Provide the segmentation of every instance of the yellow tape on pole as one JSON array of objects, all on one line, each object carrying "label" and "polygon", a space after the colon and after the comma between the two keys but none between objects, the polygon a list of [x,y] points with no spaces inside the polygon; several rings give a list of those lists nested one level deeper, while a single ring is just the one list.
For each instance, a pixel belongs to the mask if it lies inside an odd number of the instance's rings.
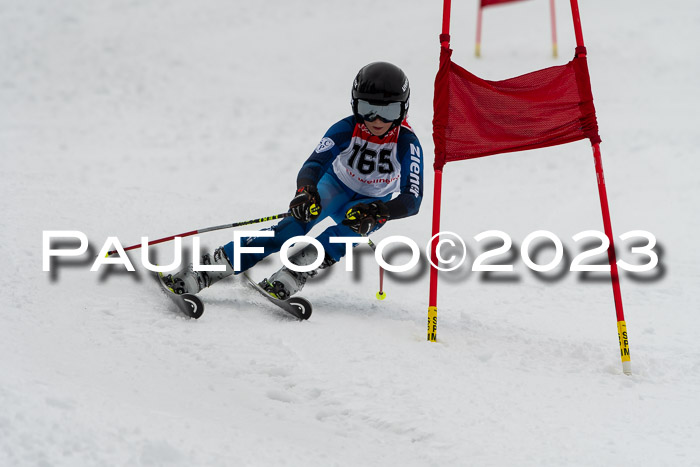
[{"label": "yellow tape on pole", "polygon": [[631,366],[628,335],[625,321],[618,321],[617,324],[620,349],[621,361],[622,359],[623,372],[628,375],[631,374]]},{"label": "yellow tape on pole", "polygon": [[431,342],[436,342],[437,322],[437,307],[430,306],[428,310],[428,317],[427,336],[427,340]]}]

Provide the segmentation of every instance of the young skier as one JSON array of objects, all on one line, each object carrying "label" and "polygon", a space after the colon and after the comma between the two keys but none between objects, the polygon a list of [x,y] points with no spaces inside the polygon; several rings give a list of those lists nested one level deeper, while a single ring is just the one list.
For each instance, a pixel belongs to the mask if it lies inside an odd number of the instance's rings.
[{"label": "young skier", "polygon": [[[293,237],[305,235],[321,220],[330,217],[336,224],[329,227],[316,237],[325,250],[325,258],[318,269],[324,269],[344,257],[346,244],[329,242],[330,237],[353,237],[366,236],[382,227],[388,221],[415,215],[420,207],[423,191],[423,157],[419,141],[406,121],[410,91],[408,79],[401,69],[387,62],[374,62],[362,68],[355,78],[352,89],[352,115],[332,125],[298,173],[296,192],[289,206],[291,215],[272,228],[273,237],[252,237],[247,239],[245,247],[264,247],[264,253],[240,253],[240,271],[234,271],[234,242],[229,243],[202,257],[200,264],[224,266],[222,272],[194,271],[192,264],[180,271],[164,278],[166,285],[178,293],[196,293],[229,275],[247,270],[270,254],[279,251],[284,242]],[[316,275],[318,271],[299,272],[284,267],[259,284],[271,295],[284,300],[301,290],[308,278]],[[289,257],[290,263],[300,266],[312,265],[318,258],[317,249],[311,244]]]}]

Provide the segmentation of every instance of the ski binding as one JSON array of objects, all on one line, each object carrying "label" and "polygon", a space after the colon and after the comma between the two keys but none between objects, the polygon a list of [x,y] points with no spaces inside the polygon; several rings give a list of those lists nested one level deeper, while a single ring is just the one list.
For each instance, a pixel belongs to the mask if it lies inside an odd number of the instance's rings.
[{"label": "ski binding", "polygon": [[242,274],[251,286],[252,287],[271,302],[288,313],[300,320],[308,320],[312,313],[312,305],[307,299],[300,297],[292,297],[286,300],[279,299],[271,295],[245,273]]},{"label": "ski binding", "polygon": [[158,272],[156,276],[163,292],[173,301],[182,313],[191,318],[197,319],[201,317],[204,311],[204,306],[201,300],[196,296],[192,294],[177,294],[165,284],[162,273]]}]

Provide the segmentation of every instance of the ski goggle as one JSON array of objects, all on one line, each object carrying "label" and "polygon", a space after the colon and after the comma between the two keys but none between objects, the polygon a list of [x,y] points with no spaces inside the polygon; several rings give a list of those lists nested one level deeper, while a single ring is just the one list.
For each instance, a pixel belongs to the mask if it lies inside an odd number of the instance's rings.
[{"label": "ski goggle", "polygon": [[361,99],[357,99],[357,113],[366,121],[372,122],[378,118],[385,123],[390,123],[400,118],[402,109],[402,102],[392,102],[385,105],[376,105]]}]

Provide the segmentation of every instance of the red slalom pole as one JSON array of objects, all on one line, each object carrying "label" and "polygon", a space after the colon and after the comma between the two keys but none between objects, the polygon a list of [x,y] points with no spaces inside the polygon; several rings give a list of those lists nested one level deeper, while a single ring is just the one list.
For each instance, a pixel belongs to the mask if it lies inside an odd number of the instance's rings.
[{"label": "red slalom pole", "polygon": [[600,201],[605,233],[609,240],[609,244],[607,252],[610,266],[611,278],[617,321],[618,335],[623,372],[629,376],[631,373],[631,366],[629,346],[629,342],[623,308],[621,290],[619,282],[619,275],[614,245],[612,228],[604,174],[600,149],[598,143],[593,145],[593,149]]},{"label": "red slalom pole", "polygon": [[440,38],[442,47],[449,48],[449,42],[450,22],[451,4],[451,0],[444,0],[443,5],[443,15],[442,30],[442,34]]},{"label": "red slalom pole", "polygon": [[[433,191],[433,212],[432,239],[430,243],[430,260],[432,264],[430,266],[430,291],[428,297],[428,342],[437,342],[437,294],[438,272],[437,266],[438,262],[437,255],[437,247],[440,240],[439,236],[440,230],[440,207],[442,203],[442,169],[445,162],[442,158],[438,166],[437,159],[438,154],[435,153],[436,162],[433,166],[435,177]],[[444,0],[442,8],[442,34],[440,34],[440,47],[446,51],[450,49],[450,11],[452,4],[450,0]],[[441,158],[445,154],[439,154]]]},{"label": "red slalom pole", "polygon": [[[441,205],[442,181],[442,171],[444,164],[444,160],[441,160],[438,165],[437,159],[438,155],[443,159],[445,155],[436,153],[436,164],[434,164],[434,186],[433,207],[432,230],[431,253],[431,262],[429,284],[429,299],[427,333],[427,340],[431,342],[436,342],[437,338],[437,300],[438,270],[437,247],[439,240]],[[449,50],[450,42],[450,22],[451,0],[444,0],[443,5],[443,15],[442,32],[440,36],[441,48],[445,51]]]},{"label": "red slalom pole", "polygon": [[576,38],[577,46],[581,47],[585,46],[584,45],[582,30],[582,26],[581,28],[579,9],[577,0],[570,0],[575,33]]},{"label": "red slalom pole", "polygon": [[475,56],[480,57],[481,44],[482,24],[482,15],[483,7],[481,6],[481,2],[479,2],[477,17],[476,33]]},{"label": "red slalom pole", "polygon": [[556,23],[555,0],[550,0],[550,12],[551,22],[552,42],[553,58],[558,58],[558,47],[557,40]]},{"label": "red slalom pole", "polygon": [[[594,157],[595,165],[600,201],[605,233],[609,240],[608,253],[609,262],[611,270],[611,278],[617,321],[618,335],[623,372],[629,376],[631,373],[631,366],[628,335],[625,322],[616,256],[614,246],[614,242],[609,210],[605,180],[599,143],[596,143],[592,145]],[[575,33],[578,47],[585,51],[578,4],[577,0],[570,0]]]},{"label": "red slalom pole", "polygon": [[439,241],[441,207],[442,177],[442,169],[435,169],[433,209],[432,228],[431,255],[431,262],[429,284],[430,284],[429,297],[428,317],[427,340],[434,343],[437,339],[437,299],[438,271],[437,266],[438,262],[437,253],[437,246]]},{"label": "red slalom pole", "polygon": [[623,310],[616,256],[613,241],[613,236],[605,181],[600,148],[597,142],[593,147],[594,156],[597,179],[605,232],[610,241],[610,246],[608,249],[608,255],[611,268],[611,273],[616,313],[618,321],[624,321],[624,314]]}]

